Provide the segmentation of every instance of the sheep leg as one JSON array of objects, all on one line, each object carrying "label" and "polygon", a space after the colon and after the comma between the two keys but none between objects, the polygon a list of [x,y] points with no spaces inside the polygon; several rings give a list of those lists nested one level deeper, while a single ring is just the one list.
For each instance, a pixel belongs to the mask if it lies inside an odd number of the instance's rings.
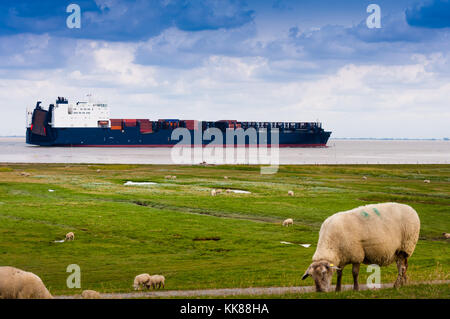
[{"label": "sheep leg", "polygon": [[359,277],[360,264],[358,263],[352,265],[352,272],[354,284],[353,288],[356,292],[357,291],[359,290],[358,275]]},{"label": "sheep leg", "polygon": [[337,271],[337,277],[336,290],[334,291],[339,292],[341,291],[341,287],[342,273],[342,269],[338,270]]},{"label": "sheep leg", "polygon": [[396,260],[398,271],[398,276],[394,284],[395,289],[396,288],[403,286],[402,285],[406,283],[407,279],[406,272],[408,266],[407,259],[406,255],[403,253],[399,253]]}]

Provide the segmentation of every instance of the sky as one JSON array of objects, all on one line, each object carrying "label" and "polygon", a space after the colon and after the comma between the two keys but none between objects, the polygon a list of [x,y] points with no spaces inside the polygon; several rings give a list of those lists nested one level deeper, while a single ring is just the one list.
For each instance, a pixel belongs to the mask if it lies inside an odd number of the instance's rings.
[{"label": "sky", "polygon": [[[332,0],[179,0],[52,0],[1,0],[0,5],[0,110],[2,114],[0,136],[15,135],[23,136],[25,131],[25,109],[34,107],[38,100],[47,105],[54,102],[57,96],[64,96],[73,101],[86,100],[86,95],[91,94],[94,100],[109,104],[112,118],[171,118],[209,120],[233,119],[245,121],[321,121],[325,129],[333,131],[332,137],[419,138],[437,138],[450,137],[450,0],[350,0],[346,1]],[[366,23],[368,5],[374,3],[381,8],[381,28],[369,28]],[[70,14],[65,11],[71,3],[79,5],[81,12],[81,28],[68,28],[66,21]]]}]

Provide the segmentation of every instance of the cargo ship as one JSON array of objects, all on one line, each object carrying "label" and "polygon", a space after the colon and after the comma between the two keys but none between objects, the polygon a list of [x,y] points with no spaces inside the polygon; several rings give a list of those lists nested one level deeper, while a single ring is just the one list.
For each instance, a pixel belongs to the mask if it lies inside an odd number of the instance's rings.
[{"label": "cargo ship", "polygon": [[[321,122],[248,122],[233,120],[206,121],[171,119],[161,119],[154,121],[147,119],[111,119],[108,105],[101,103],[83,102],[69,103],[65,97],[58,97],[55,104],[50,104],[47,109],[41,106],[41,102],[37,102],[35,108],[27,111],[26,136],[26,142],[30,144],[44,146],[97,147],[173,147],[185,138],[189,139],[182,142],[186,145],[202,145],[227,146],[231,144],[235,146],[256,146],[261,145],[285,147],[325,147],[331,132],[323,130]],[[186,128],[190,134],[182,138],[173,133],[178,128]],[[243,139],[233,134],[246,132]],[[227,143],[227,137],[232,136],[232,143]],[[219,131],[223,134],[210,133]]]}]

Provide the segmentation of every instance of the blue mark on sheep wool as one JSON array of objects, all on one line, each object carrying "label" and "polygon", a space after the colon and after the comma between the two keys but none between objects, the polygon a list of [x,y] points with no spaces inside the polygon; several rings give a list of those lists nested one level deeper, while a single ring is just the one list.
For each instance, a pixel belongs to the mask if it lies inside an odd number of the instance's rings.
[{"label": "blue mark on sheep wool", "polygon": [[363,211],[361,211],[361,216],[365,217],[363,218],[368,218],[369,216],[369,214],[367,212]]},{"label": "blue mark on sheep wool", "polygon": [[382,216],[381,215],[378,209],[377,208],[373,208],[373,210],[378,216]]}]

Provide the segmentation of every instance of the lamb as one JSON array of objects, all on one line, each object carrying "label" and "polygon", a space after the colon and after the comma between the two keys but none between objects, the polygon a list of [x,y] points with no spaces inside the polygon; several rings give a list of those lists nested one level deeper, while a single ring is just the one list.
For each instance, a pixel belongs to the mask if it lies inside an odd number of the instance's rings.
[{"label": "lamb", "polygon": [[135,291],[136,290],[141,290],[141,287],[149,287],[149,285],[151,278],[149,277],[151,277],[148,273],[145,273],[138,275],[135,277],[133,285]]},{"label": "lamb", "polygon": [[429,184],[430,182],[430,180],[424,180],[424,184],[425,183]]},{"label": "lamb", "polygon": [[228,180],[226,179],[230,178],[228,176],[224,176],[224,179]]},{"label": "lamb", "polygon": [[289,218],[285,220],[284,220],[282,224],[284,226],[288,227],[289,225],[293,225],[293,219]]},{"label": "lamb", "polygon": [[101,298],[100,294],[96,291],[92,290],[84,290],[81,295],[82,298],[85,299],[101,299]]},{"label": "lamb", "polygon": [[396,260],[398,271],[398,276],[393,287],[399,288],[407,281],[406,273],[408,265],[407,260],[413,253],[419,237],[420,221],[416,211],[410,206],[397,203],[381,203],[363,206],[347,211],[337,213],[327,218],[321,226],[317,248],[312,258],[312,262],[302,277],[303,280],[310,276],[315,280],[316,291],[328,291],[331,283],[333,272],[337,270],[337,278],[336,291],[340,291],[343,267],[348,264],[352,264],[353,270],[354,290],[359,290],[358,279],[360,264],[376,264],[380,266],[387,266]]},{"label": "lamb", "polygon": [[442,234],[445,239],[450,239],[450,233],[444,233]]},{"label": "lamb", "polygon": [[211,196],[216,196],[216,192],[217,193],[215,189],[214,189],[212,190],[211,191]]},{"label": "lamb", "polygon": [[30,272],[27,272],[14,267],[4,266],[0,268],[0,299],[52,299],[52,296],[38,276]]},{"label": "lamb", "polygon": [[150,282],[148,285],[148,289],[150,286],[151,285],[153,289],[160,288],[161,288],[161,285],[164,289],[165,285],[165,277],[161,275],[154,275],[150,277]]},{"label": "lamb", "polygon": [[72,232],[70,232],[66,234],[66,238],[65,239],[66,241],[73,240],[74,240],[74,233]]},{"label": "lamb", "polygon": [[368,177],[364,176],[361,178],[366,181],[368,179],[366,178]]},{"label": "lamb", "polygon": [[288,191],[288,196],[294,196],[294,192],[291,190]]}]

